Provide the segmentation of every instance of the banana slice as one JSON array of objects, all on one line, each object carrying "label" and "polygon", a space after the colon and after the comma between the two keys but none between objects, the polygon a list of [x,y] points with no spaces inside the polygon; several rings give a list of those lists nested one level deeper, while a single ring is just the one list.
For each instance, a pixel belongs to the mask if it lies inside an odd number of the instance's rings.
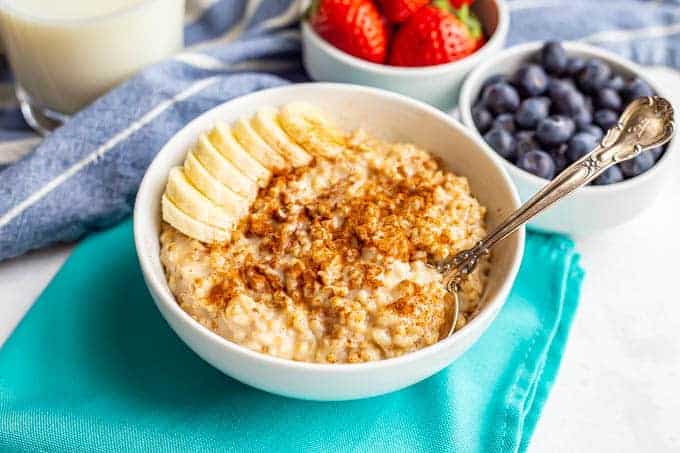
[{"label": "banana slice", "polygon": [[284,157],[294,167],[299,167],[307,165],[312,160],[312,156],[291,140],[279,124],[278,119],[279,114],[278,110],[272,107],[266,107],[259,110],[253,118],[252,123],[254,129],[264,140],[268,145]]},{"label": "banana slice", "polygon": [[205,243],[228,242],[231,237],[230,231],[208,225],[193,218],[182,211],[164,194],[162,197],[162,214],[163,220],[167,222],[182,233],[192,238]]},{"label": "banana slice", "polygon": [[224,209],[214,204],[190,183],[183,171],[182,167],[174,167],[170,171],[165,193],[169,200],[182,211],[192,218],[200,222],[219,228],[230,231],[236,222],[235,218]]},{"label": "banana slice", "polygon": [[259,136],[246,119],[242,118],[237,121],[233,126],[233,134],[247,152],[262,164],[269,169],[279,171],[289,168],[289,165],[282,156],[270,148],[264,140]]},{"label": "banana slice", "polygon": [[279,117],[281,126],[287,134],[306,150],[312,153],[326,157],[332,157],[341,153],[346,148],[346,135],[329,120],[324,115],[318,108],[306,102],[293,102],[282,107]]},{"label": "banana slice", "polygon": [[250,201],[256,197],[258,189],[257,184],[242,173],[228,160],[220,153],[215,148],[210,142],[205,134],[200,135],[194,152],[194,155],[201,163],[215,178],[234,192],[239,195]]},{"label": "banana slice", "polygon": [[221,207],[231,215],[235,217],[239,217],[247,212],[249,208],[249,204],[247,200],[235,193],[211,175],[194,155],[193,152],[189,152],[184,163],[184,172],[190,183],[194,186],[215,204]]},{"label": "banana slice", "polygon": [[208,134],[209,139],[216,149],[244,174],[250,179],[258,183],[259,187],[264,187],[268,184],[271,177],[271,172],[253,157],[237,142],[228,126],[223,123],[218,123]]}]

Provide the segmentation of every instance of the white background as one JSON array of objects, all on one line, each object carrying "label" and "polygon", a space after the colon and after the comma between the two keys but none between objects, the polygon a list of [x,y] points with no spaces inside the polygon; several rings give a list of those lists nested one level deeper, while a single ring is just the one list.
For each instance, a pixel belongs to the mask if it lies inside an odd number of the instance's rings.
[{"label": "white background", "polygon": [[[680,169],[676,168],[672,182],[655,205],[631,223],[597,236],[576,238],[577,248],[581,253],[586,274],[581,300],[561,369],[530,446],[530,453],[547,452],[680,452],[680,298],[678,294],[680,278]],[[0,264],[0,346],[69,254],[70,246],[59,246]],[[670,70],[656,69],[654,73],[670,92],[680,93],[680,75]],[[676,97],[673,105],[680,106],[680,98]]]}]

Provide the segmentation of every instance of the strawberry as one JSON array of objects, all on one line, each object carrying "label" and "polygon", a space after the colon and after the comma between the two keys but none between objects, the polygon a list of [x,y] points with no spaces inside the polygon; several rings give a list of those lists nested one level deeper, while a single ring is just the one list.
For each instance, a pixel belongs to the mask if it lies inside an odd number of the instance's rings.
[{"label": "strawberry", "polygon": [[463,22],[456,17],[451,11],[451,7],[446,0],[435,0],[434,4],[423,7],[414,13],[401,27],[393,39],[389,59],[389,64],[400,66],[427,66],[441,64],[461,59],[477,50],[479,45],[479,39],[473,35]]},{"label": "strawberry", "polygon": [[391,23],[399,23],[403,22],[415,12],[423,6],[429,3],[429,0],[380,0],[380,5],[385,16]]},{"label": "strawberry", "polygon": [[481,48],[486,43],[481,24],[475,14],[471,11],[469,6],[473,3],[474,0],[449,0],[454,8],[454,13],[458,19],[464,23],[477,42],[477,49]]},{"label": "strawberry", "polygon": [[315,31],[332,45],[354,56],[376,63],[384,63],[387,53],[387,28],[375,4],[370,0],[315,0],[310,10],[310,22]]}]

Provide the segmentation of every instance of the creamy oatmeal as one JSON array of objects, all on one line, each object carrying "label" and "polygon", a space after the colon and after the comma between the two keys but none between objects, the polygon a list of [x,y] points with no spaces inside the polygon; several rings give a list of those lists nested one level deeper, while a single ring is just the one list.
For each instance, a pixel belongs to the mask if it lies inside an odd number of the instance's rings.
[{"label": "creamy oatmeal", "polygon": [[[229,340],[264,353],[300,361],[331,363],[363,362],[398,356],[433,344],[449,330],[452,303],[443,286],[441,276],[427,265],[472,246],[485,235],[485,210],[472,195],[466,179],[443,170],[433,156],[411,144],[386,144],[358,132],[346,138],[343,152],[330,158],[316,155],[310,164],[274,175],[266,187],[261,188],[247,215],[240,220],[228,242],[208,244],[189,238],[165,222],[161,230],[161,257],[170,287],[181,307],[197,321]],[[463,300],[457,328],[476,315],[485,281],[483,265],[463,284]]]}]

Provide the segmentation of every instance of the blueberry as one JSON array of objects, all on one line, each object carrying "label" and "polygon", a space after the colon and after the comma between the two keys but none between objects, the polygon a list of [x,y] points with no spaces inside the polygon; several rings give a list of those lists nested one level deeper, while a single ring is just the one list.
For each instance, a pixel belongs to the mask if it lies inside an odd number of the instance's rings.
[{"label": "blueberry", "polygon": [[622,107],[622,101],[617,91],[613,89],[609,88],[604,88],[596,92],[594,96],[595,106],[600,109],[606,109],[616,111],[620,111]]},{"label": "blueberry", "polygon": [[619,91],[624,87],[625,83],[624,78],[618,75],[615,75],[607,82],[606,87],[612,89],[616,91]]},{"label": "blueberry", "polygon": [[666,149],[662,146],[656,148],[654,148],[648,151],[648,152],[652,154],[656,162],[657,161],[662,157],[662,156],[665,150]]},{"label": "blueberry", "polygon": [[505,113],[496,117],[492,124],[492,128],[501,128],[511,133],[513,133],[516,129],[513,115],[509,113]]},{"label": "blueberry", "polygon": [[623,181],[623,175],[618,165],[616,165],[609,168],[594,180],[591,184],[598,185],[606,185],[615,183]]},{"label": "blueberry", "polygon": [[512,135],[504,129],[499,128],[495,128],[485,134],[484,137],[485,141],[501,156],[506,159],[511,160],[515,151],[516,144]]},{"label": "blueberry", "polygon": [[515,138],[518,142],[521,140],[534,140],[535,138],[535,132],[530,130],[521,130],[517,132],[516,131]]},{"label": "blueberry", "polygon": [[555,146],[567,142],[574,132],[575,128],[574,122],[570,119],[566,117],[557,115],[553,115],[539,122],[536,132],[536,136],[540,143],[549,147]]},{"label": "blueberry", "polygon": [[569,161],[573,162],[579,159],[594,149],[598,143],[598,138],[585,132],[578,132],[569,141],[567,152],[566,154]]},{"label": "blueberry", "polygon": [[542,119],[546,118],[549,114],[550,100],[544,97],[537,97],[524,100],[521,104],[515,115],[515,121],[520,127],[528,129],[534,129]]},{"label": "blueberry", "polygon": [[488,78],[483,84],[481,90],[482,93],[489,86],[498,83],[509,83],[509,78],[507,75],[501,74],[497,74]]},{"label": "blueberry", "polygon": [[547,91],[548,89],[548,95],[552,98],[557,96],[561,96],[565,95],[569,91],[574,89],[573,83],[567,79],[553,78],[549,80]]},{"label": "blueberry", "polygon": [[513,112],[519,107],[520,99],[518,93],[513,87],[506,83],[501,82],[490,85],[484,90],[483,97],[483,102],[493,113],[498,114],[509,112]]},{"label": "blueberry", "polygon": [[553,159],[555,166],[555,173],[556,175],[562,172],[570,163],[566,154],[567,150],[567,145],[563,144],[557,147],[550,150],[549,153]]},{"label": "blueberry", "polygon": [[479,132],[483,134],[489,130],[493,121],[493,116],[480,104],[478,104],[473,107],[471,112],[473,121],[475,125]]},{"label": "blueberry", "polygon": [[619,164],[621,171],[626,178],[631,178],[639,175],[647,171],[654,165],[655,161],[654,155],[650,152],[643,152],[632,159],[624,161]]},{"label": "blueberry", "polygon": [[573,115],[582,110],[585,109],[585,100],[582,94],[575,89],[572,89],[565,92],[562,97],[557,98],[555,101],[556,112],[568,115]]},{"label": "blueberry", "polygon": [[533,150],[526,153],[519,158],[517,162],[518,167],[539,177],[546,179],[552,179],[555,174],[555,164],[552,157],[546,152],[539,150]]},{"label": "blueberry", "polygon": [[594,93],[605,86],[609,80],[611,73],[610,67],[602,61],[598,59],[592,59],[587,62],[585,66],[578,76],[578,83],[580,88],[586,93]]},{"label": "blueberry", "polygon": [[535,132],[531,131],[519,131],[515,136],[516,145],[516,149],[515,154],[518,159],[527,152],[540,149],[539,145],[535,138]]},{"label": "blueberry", "polygon": [[592,114],[590,109],[586,107],[583,107],[576,112],[572,115],[572,119],[578,129],[582,129],[582,128],[586,127],[592,123]]},{"label": "blueberry", "polygon": [[553,159],[555,163],[555,175],[559,175],[560,173],[566,169],[569,164],[567,157],[563,154],[559,154],[557,155],[552,155]]},{"label": "blueberry", "polygon": [[602,130],[599,126],[592,124],[578,128],[580,132],[583,132],[593,136],[594,137],[599,141],[604,135],[603,131]]},{"label": "blueberry", "polygon": [[567,66],[568,58],[567,54],[561,43],[552,41],[544,43],[541,52],[541,61],[544,68],[551,74],[559,75],[563,73]]},{"label": "blueberry", "polygon": [[605,131],[609,130],[611,127],[615,126],[618,121],[618,117],[617,113],[611,110],[602,109],[595,112],[593,116],[594,122],[599,126]]},{"label": "blueberry", "polygon": [[654,93],[651,87],[644,81],[638,78],[635,78],[624,86],[621,91],[622,98],[626,105],[636,99],[640,97],[653,96]]},{"label": "blueberry", "polygon": [[585,107],[585,101],[584,96],[573,87],[569,82],[561,80],[551,80],[549,87],[549,94],[555,110],[558,113],[568,115],[572,115]]},{"label": "blueberry", "polygon": [[520,67],[515,73],[512,82],[518,89],[521,94],[526,97],[534,97],[542,94],[546,91],[548,84],[548,77],[543,68],[535,64],[528,64]]},{"label": "blueberry", "polygon": [[584,97],[585,101],[584,101],[586,108],[590,110],[591,114],[593,112],[594,108],[594,102],[592,97],[587,95],[585,96]]},{"label": "blueberry", "polygon": [[578,90],[578,88],[576,82],[575,83],[574,79],[570,78],[566,77],[568,78],[557,79],[563,81],[568,86],[574,89]]},{"label": "blueberry", "polygon": [[577,57],[572,57],[568,59],[565,70],[565,75],[572,77],[576,77],[581,70],[585,67],[585,60],[581,58]]}]

